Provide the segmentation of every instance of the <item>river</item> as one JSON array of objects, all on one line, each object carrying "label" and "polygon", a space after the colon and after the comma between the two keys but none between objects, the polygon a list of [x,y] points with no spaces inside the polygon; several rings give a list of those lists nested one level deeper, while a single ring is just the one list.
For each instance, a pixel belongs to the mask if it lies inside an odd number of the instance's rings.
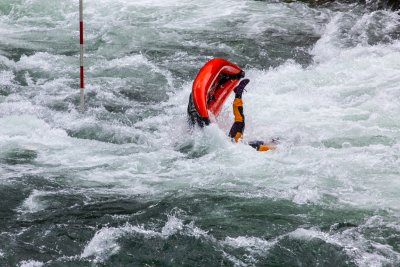
[{"label": "river", "polygon": [[[400,260],[400,15],[391,11],[366,9],[362,4],[334,3],[317,6],[299,2],[236,0],[217,1],[211,0],[84,0],[86,88],[86,111],[79,113],[79,46],[78,1],[52,0],[0,0],[0,266],[40,267],[45,266],[400,266]],[[227,135],[232,122],[231,97],[226,103],[218,120],[203,130],[189,131],[186,122],[186,107],[193,79],[201,66],[213,57],[222,57],[235,63],[245,70],[250,82],[243,96],[246,119],[245,140],[280,137],[278,150],[260,153],[243,143],[232,144]]]}]

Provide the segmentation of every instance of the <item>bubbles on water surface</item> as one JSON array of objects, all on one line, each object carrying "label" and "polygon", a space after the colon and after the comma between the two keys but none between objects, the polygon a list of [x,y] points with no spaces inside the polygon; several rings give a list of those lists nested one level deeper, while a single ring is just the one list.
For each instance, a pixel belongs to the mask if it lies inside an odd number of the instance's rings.
[{"label": "bubbles on water surface", "polygon": [[[222,9],[219,2],[139,1],[86,1],[87,112],[83,115],[78,113],[79,93],[77,82],[76,6],[64,1],[45,2],[37,0],[0,4],[0,157],[2,184],[25,187],[20,200],[10,197],[9,202],[13,204],[18,217],[14,222],[28,225],[28,229],[1,228],[0,243],[9,243],[8,235],[30,243],[32,237],[50,230],[49,239],[38,240],[47,256],[42,259],[26,258],[15,263],[24,266],[44,266],[54,259],[59,262],[107,264],[134,248],[143,249],[142,258],[151,258],[155,248],[176,253],[173,258],[184,261],[187,255],[196,258],[196,251],[204,251],[209,264],[222,263],[226,265],[251,266],[287,259],[288,266],[304,254],[312,260],[312,248],[322,247],[320,256],[328,262],[334,254],[338,264],[349,263],[361,266],[383,266],[399,263],[398,229],[399,147],[398,99],[399,70],[398,14],[387,11],[365,12],[353,6],[349,9],[314,8],[303,4],[255,1],[227,1]],[[186,126],[186,103],[193,77],[204,62],[214,56],[226,57],[244,67],[251,82],[244,96],[246,120],[245,141],[280,137],[282,142],[274,153],[258,153],[244,143],[234,144],[226,137],[232,118],[229,99],[217,123],[203,131],[190,132]],[[161,202],[160,212],[146,216],[148,209],[132,210],[124,206],[132,196]],[[50,250],[51,236],[57,234],[80,246],[55,252]],[[39,227],[35,220],[66,225],[67,232],[73,233],[81,225],[89,225],[81,239],[73,234],[67,235],[58,228]],[[231,208],[242,208],[244,200],[267,201],[259,211],[253,202],[246,207],[251,215],[225,212]],[[339,209],[338,216],[348,209],[360,212],[331,220],[325,208]],[[296,215],[280,218],[282,211],[298,205],[307,208]],[[204,191],[217,197],[206,205],[196,208],[196,203],[207,202]],[[321,221],[310,221],[310,210],[320,210]],[[267,217],[263,212],[276,201],[274,217]],[[354,220],[349,227],[329,228],[350,218]],[[0,245],[0,260],[8,259],[10,251]],[[236,197],[230,206],[221,204],[225,196]],[[182,208],[187,215],[170,215],[171,209]],[[166,204],[170,195],[176,195],[178,201],[170,206]],[[375,213],[381,213],[382,221],[372,219]],[[197,217],[192,215],[199,210],[209,210]],[[298,225],[295,218],[307,218]],[[109,219],[110,215],[119,216],[120,220]],[[198,197],[193,203],[185,197]],[[291,204],[283,207],[278,204],[287,201]],[[132,219],[132,213],[144,218]],[[295,253],[286,255],[285,248]],[[286,224],[292,226],[279,231]],[[56,221],[57,215],[65,221]]]}]

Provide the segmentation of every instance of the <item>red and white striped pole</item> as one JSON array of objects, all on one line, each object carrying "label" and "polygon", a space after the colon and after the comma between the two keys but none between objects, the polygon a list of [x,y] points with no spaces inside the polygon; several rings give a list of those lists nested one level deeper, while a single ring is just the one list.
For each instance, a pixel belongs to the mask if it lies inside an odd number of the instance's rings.
[{"label": "red and white striped pole", "polygon": [[84,110],[84,66],[83,57],[84,53],[83,48],[83,6],[83,0],[79,0],[79,10],[80,30],[80,111],[83,112]]}]

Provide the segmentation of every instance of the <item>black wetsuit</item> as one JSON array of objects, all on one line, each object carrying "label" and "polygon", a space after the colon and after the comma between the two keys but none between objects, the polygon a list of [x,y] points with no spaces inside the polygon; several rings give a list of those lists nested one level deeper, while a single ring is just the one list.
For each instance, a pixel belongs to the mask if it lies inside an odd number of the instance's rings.
[{"label": "black wetsuit", "polygon": [[208,118],[202,118],[198,113],[193,101],[192,94],[190,94],[189,99],[187,111],[188,117],[188,124],[193,127],[196,125],[203,127],[209,125],[210,122]]}]

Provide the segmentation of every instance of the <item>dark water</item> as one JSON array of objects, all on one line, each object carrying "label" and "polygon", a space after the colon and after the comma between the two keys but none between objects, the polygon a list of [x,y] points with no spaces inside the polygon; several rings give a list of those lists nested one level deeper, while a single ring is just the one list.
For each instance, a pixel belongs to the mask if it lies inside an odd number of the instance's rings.
[{"label": "dark water", "polygon": [[[85,1],[86,112],[79,111],[77,3],[67,1],[7,0],[0,2],[0,266],[38,267],[43,266],[400,266],[400,187],[399,100],[400,68],[399,15],[391,11],[366,9],[364,5],[348,3],[328,3],[320,6],[276,1],[201,1],[153,0]],[[185,112],[192,81],[199,68],[211,57],[223,57],[240,65],[251,81],[244,96],[246,120],[245,140],[280,137],[282,142],[275,152],[259,153],[244,144],[232,144],[226,136],[232,120],[229,102],[224,108],[219,119],[204,131],[187,131]]]}]

